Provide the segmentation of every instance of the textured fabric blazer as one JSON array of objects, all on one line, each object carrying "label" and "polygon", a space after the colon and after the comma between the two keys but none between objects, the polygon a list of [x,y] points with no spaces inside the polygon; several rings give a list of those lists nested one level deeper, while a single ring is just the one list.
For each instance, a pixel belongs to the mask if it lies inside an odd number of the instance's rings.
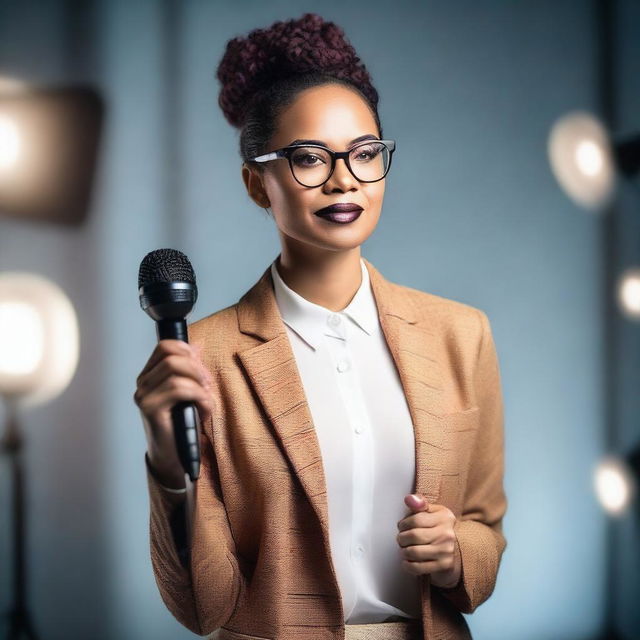
[{"label": "textured fabric blazer", "polygon": [[[178,621],[197,634],[233,639],[254,638],[269,640],[342,640],[345,636],[344,610],[330,551],[327,494],[320,447],[292,349],[275,298],[269,267],[255,285],[234,304],[188,325],[189,340],[203,346],[203,361],[213,377],[213,416],[203,422],[200,434],[201,470],[195,489],[191,558],[183,564],[175,540],[179,519],[175,495],[163,491],[147,465],[150,506],[150,551],[154,574],[163,601]],[[506,541],[501,528],[507,502],[503,487],[504,461],[503,405],[498,360],[488,317],[478,308],[388,281],[365,259],[383,332],[404,388],[415,431],[415,492],[423,494],[429,501],[447,506],[455,514],[456,552],[463,566],[459,585],[447,590],[431,585],[428,575],[416,576],[421,594],[424,640],[471,638],[463,613],[471,613],[492,594]]]}]

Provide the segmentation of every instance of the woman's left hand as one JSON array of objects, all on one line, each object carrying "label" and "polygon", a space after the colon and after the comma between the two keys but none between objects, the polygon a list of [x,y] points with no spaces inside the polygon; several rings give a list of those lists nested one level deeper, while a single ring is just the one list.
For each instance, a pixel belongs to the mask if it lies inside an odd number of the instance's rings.
[{"label": "woman's left hand", "polygon": [[459,555],[455,553],[456,535],[453,527],[456,521],[455,515],[445,505],[431,504],[422,496],[418,501],[413,495],[406,495],[404,501],[413,513],[398,522],[398,530],[397,541],[401,548],[402,565],[404,569],[416,575],[431,574],[431,584],[447,589],[456,586],[461,576],[461,563]]}]

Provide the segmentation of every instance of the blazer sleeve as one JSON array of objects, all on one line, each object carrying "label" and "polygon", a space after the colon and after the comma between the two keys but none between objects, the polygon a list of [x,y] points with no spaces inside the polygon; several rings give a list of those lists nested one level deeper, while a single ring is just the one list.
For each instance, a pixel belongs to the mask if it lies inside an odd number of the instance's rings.
[{"label": "blazer sleeve", "polygon": [[440,588],[440,592],[463,613],[473,613],[477,607],[488,599],[494,590],[501,558],[507,544],[502,529],[502,521],[507,508],[507,500],[503,486],[504,464],[504,415],[499,363],[489,321],[485,313],[478,309],[482,328],[482,337],[474,377],[474,385],[479,412],[480,423],[475,448],[472,454],[461,516],[454,525],[456,535],[455,552],[461,561],[462,571],[458,584],[450,588]]},{"label": "blazer sleeve", "polygon": [[235,546],[220,488],[214,451],[210,439],[200,428],[201,457],[200,474],[195,484],[193,529],[200,549],[205,549],[206,558],[201,558],[198,566],[187,562],[185,517],[186,498],[164,491],[156,477],[145,453],[146,472],[150,502],[150,552],[153,571],[162,600],[176,619],[189,630],[199,635],[207,635],[226,623],[233,613],[240,591],[241,575],[235,553]]}]

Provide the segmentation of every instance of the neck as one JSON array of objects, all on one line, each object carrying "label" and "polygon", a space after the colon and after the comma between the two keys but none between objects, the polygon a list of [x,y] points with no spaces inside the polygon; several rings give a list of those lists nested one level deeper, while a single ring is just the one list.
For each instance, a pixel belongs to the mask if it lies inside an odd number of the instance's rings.
[{"label": "neck", "polygon": [[360,261],[360,247],[352,250],[341,252],[331,252],[320,257],[310,256],[308,252],[304,254],[293,251],[284,248],[276,260],[276,267],[280,276],[287,286],[307,300],[335,312],[343,310],[354,297],[362,282],[362,277]]}]

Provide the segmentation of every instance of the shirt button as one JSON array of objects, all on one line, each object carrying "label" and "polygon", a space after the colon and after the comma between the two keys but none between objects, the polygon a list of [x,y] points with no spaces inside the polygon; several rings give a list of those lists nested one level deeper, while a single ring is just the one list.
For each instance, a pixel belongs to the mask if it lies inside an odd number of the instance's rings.
[{"label": "shirt button", "polygon": [[357,424],[355,428],[356,433],[363,433],[361,432],[365,429],[364,428],[361,424]]},{"label": "shirt button", "polygon": [[349,361],[345,360],[341,360],[338,364],[337,367],[338,371],[343,372],[349,369]]},{"label": "shirt button", "polygon": [[357,553],[358,556],[362,556],[364,553],[364,548],[363,546],[359,544],[356,549]]},{"label": "shirt button", "polygon": [[328,319],[328,323],[332,326],[336,326],[340,324],[340,316],[336,314],[331,314]]}]

